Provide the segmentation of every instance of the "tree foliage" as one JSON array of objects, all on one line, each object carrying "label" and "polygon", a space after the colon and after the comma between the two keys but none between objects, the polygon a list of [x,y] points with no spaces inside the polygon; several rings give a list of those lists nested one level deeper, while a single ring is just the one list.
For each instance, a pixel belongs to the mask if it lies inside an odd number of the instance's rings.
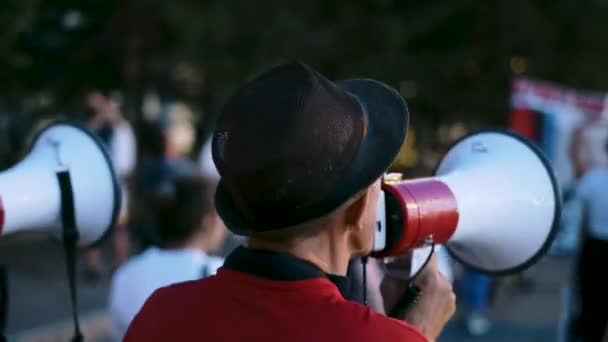
[{"label": "tree foliage", "polygon": [[[604,24],[608,8],[608,1],[598,0],[581,3],[575,0],[513,0],[509,1],[453,0],[299,1],[189,0],[65,0],[59,1],[9,0],[0,17],[3,27],[0,44],[2,62],[9,67],[0,69],[0,105],[30,98],[42,90],[53,95],[52,110],[61,108],[75,98],[85,85],[97,82],[125,89],[130,116],[137,119],[143,91],[152,87],[164,96],[183,98],[211,112],[243,81],[263,69],[286,60],[300,60],[310,64],[334,79],[362,76],[383,80],[400,89],[410,105],[413,124],[435,126],[441,121],[476,121],[491,124],[504,124],[508,112],[510,81],[514,75],[526,75],[598,90],[608,88],[607,68],[608,48],[604,36],[608,29]],[[66,29],[67,14],[77,9],[84,19],[78,28]]]}]

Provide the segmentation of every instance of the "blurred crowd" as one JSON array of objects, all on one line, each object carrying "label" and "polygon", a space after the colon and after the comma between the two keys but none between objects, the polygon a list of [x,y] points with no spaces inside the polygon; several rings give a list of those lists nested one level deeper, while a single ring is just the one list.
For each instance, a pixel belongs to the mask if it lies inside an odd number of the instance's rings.
[{"label": "blurred crowd", "polygon": [[93,89],[85,94],[85,125],[97,135],[105,145],[113,162],[122,191],[122,208],[111,235],[113,258],[109,263],[98,246],[85,251],[84,273],[88,281],[95,282],[106,276],[112,277],[108,303],[112,326],[112,334],[117,341],[122,338],[130,322],[149,296],[158,288],[174,283],[198,278],[213,274],[223,264],[223,259],[217,256],[227,237],[227,231],[215,211],[213,197],[218,175],[211,158],[210,143],[204,139],[197,153],[193,153],[196,130],[190,121],[181,122],[174,108],[157,113],[155,119],[146,122],[137,137],[131,123],[121,114],[119,101],[109,93]]}]

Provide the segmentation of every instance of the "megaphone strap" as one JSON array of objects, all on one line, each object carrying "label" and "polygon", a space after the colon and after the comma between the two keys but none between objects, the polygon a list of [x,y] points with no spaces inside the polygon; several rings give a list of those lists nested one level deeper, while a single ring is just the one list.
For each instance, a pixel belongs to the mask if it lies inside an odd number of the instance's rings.
[{"label": "megaphone strap", "polygon": [[393,307],[389,313],[389,317],[398,319],[402,319],[405,315],[416,303],[421,296],[422,290],[418,286],[414,284],[410,284],[400,298],[397,304]]},{"label": "megaphone strap", "polygon": [[57,172],[57,177],[59,184],[61,196],[61,214],[63,230],[63,240],[66,262],[67,273],[70,293],[74,326],[74,333],[73,342],[81,342],[83,339],[80,329],[77,308],[77,296],[75,270],[76,266],[76,248],[79,235],[76,226],[75,218],[73,193],[71,183],[71,179],[69,171],[66,170]]}]

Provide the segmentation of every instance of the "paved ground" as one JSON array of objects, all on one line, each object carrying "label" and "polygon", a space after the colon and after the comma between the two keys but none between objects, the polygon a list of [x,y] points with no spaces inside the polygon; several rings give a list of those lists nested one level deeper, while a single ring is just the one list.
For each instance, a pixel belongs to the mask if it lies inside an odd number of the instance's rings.
[{"label": "paved ground", "polygon": [[[0,264],[8,270],[9,278],[9,307],[6,333],[12,334],[63,320],[70,317],[70,304],[62,246],[53,240],[40,237],[21,236],[11,237],[0,239]],[[108,285],[107,279],[102,281],[95,285],[87,284],[79,279],[79,308],[83,313],[102,308]]]},{"label": "paved ground", "polygon": [[[10,280],[9,311],[7,333],[10,341],[67,341],[72,331],[68,293],[61,245],[49,239],[29,236],[18,236],[0,239],[0,264],[8,267]],[[555,341],[556,328],[560,310],[560,286],[567,275],[568,259],[547,258],[534,269],[536,284],[531,290],[525,291],[514,285],[513,279],[504,279],[497,293],[491,314],[495,326],[490,334],[483,337],[473,338],[467,336],[457,318],[450,324],[440,342],[501,341],[534,342]],[[81,278],[79,290],[80,309],[83,315],[83,329],[88,337],[86,341],[107,341],[107,337],[90,338],[94,336],[103,336],[108,326],[104,311],[108,282],[104,280],[95,285],[84,283]]]},{"label": "paved ground", "polygon": [[535,283],[531,289],[522,289],[513,278],[503,279],[499,287],[490,314],[493,324],[493,329],[488,335],[481,337],[471,337],[466,334],[461,321],[457,318],[450,324],[445,334],[439,341],[444,342],[466,342],[481,341],[504,342],[508,341],[527,342],[548,342],[557,340],[557,327],[561,312],[561,288],[568,274],[569,266],[569,261],[562,258],[548,257],[533,269]]}]

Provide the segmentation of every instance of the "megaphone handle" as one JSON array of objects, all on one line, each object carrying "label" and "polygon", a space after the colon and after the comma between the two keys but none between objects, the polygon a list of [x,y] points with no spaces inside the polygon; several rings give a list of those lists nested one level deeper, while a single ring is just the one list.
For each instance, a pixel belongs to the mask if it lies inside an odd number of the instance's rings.
[{"label": "megaphone handle", "polygon": [[61,208],[63,231],[63,242],[66,260],[66,264],[73,318],[75,331],[74,332],[73,342],[80,342],[84,340],[80,330],[77,307],[78,309],[77,301],[76,278],[75,274],[76,264],[76,246],[78,239],[78,231],[76,227],[74,208],[74,204],[73,193],[71,183],[71,179],[69,171],[66,170],[57,172],[57,177],[59,182],[61,197]]},{"label": "megaphone handle", "polygon": [[419,287],[414,284],[410,284],[406,290],[399,300],[389,312],[389,317],[398,319],[402,319],[409,310],[413,307],[420,297],[422,291]]},{"label": "megaphone handle", "polygon": [[361,258],[362,274],[362,282],[363,280],[362,289],[362,297],[364,305],[366,306],[368,305],[367,290],[367,270],[368,256],[366,255]]}]

